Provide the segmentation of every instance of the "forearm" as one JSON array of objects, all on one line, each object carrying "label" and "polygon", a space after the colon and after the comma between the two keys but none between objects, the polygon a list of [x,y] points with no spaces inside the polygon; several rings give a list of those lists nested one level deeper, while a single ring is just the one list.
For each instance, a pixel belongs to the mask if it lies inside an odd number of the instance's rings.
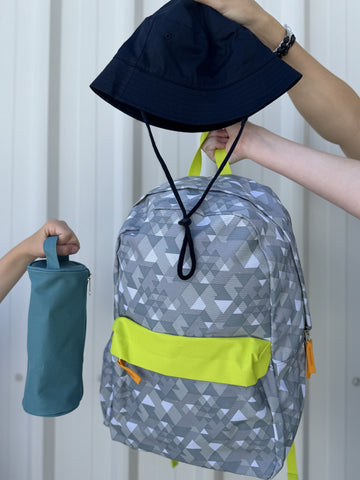
[{"label": "forearm", "polygon": [[260,127],[255,127],[252,135],[248,138],[247,155],[254,161],[298,183],[345,210],[360,219],[360,162],[354,159],[340,157],[311,149],[278,136]]},{"label": "forearm", "polygon": [[4,257],[0,259],[0,303],[25,272],[28,264],[39,257],[45,257],[45,253],[43,249],[43,243],[48,236],[58,236],[57,249],[57,254],[64,256],[74,254],[79,250],[80,246],[79,240],[75,234],[64,221],[54,220],[49,220],[37,231],[32,235],[24,240],[10,251]]},{"label": "forearm", "polygon": [[[301,114],[319,134],[329,141],[340,145],[345,154],[352,158],[360,159],[360,98],[348,85],[325,68],[296,42],[284,58],[287,63],[304,75],[299,83],[288,92],[295,106]],[[262,9],[258,10],[246,26],[266,45],[272,50],[278,46],[284,36],[284,27],[272,16]]]},{"label": "forearm", "polygon": [[29,255],[24,247],[24,242],[22,242],[5,255],[4,257],[0,259],[0,303],[5,298],[8,293],[22,276],[25,272],[28,264],[36,258],[35,256]]}]

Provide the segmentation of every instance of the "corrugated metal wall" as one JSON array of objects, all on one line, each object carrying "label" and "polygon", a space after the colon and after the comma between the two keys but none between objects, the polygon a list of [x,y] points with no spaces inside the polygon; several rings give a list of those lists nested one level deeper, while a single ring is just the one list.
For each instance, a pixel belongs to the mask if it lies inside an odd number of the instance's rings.
[{"label": "corrugated metal wall", "polygon": [[[0,111],[0,255],[38,228],[48,217],[64,218],[78,234],[82,247],[76,260],[86,263],[94,274],[92,295],[88,300],[88,324],[84,368],[85,394],[80,406],[75,412],[55,420],[31,417],[22,411],[21,404],[26,372],[26,331],[29,281],[25,276],[0,306],[0,480],[98,480],[166,480],[235,480],[235,476],[182,465],[172,471],[167,460],[144,453],[138,454],[110,440],[108,431],[102,424],[98,395],[102,351],[111,331],[112,317],[112,270],[115,236],[133,201],[142,193],[164,180],[143,128],[96,98],[87,86],[142,19],[166,2],[159,0],[135,0],[131,3],[112,0],[31,0],[3,0],[0,18],[0,37],[2,48],[1,77],[2,105]],[[277,192],[291,213],[307,279],[313,317],[318,374],[313,378],[302,428],[297,440],[302,478],[308,480],[320,477],[331,480],[356,478],[357,450],[360,429],[358,411],[360,388],[352,386],[352,379],[360,376],[357,343],[359,336],[358,285],[360,229],[358,221],[294,184],[248,161],[234,167],[235,172],[268,184]],[[356,58],[357,28],[360,9],[357,1],[316,0],[262,2],[282,22],[292,26],[299,40],[324,64],[351,84],[355,90],[360,90],[360,68]],[[306,126],[288,98],[284,97],[255,117],[258,122],[283,136],[327,151],[338,152],[337,147],[330,146]],[[198,141],[198,135],[155,131],[159,146],[175,176],[185,175]],[[286,478],[283,471],[278,478]]]}]

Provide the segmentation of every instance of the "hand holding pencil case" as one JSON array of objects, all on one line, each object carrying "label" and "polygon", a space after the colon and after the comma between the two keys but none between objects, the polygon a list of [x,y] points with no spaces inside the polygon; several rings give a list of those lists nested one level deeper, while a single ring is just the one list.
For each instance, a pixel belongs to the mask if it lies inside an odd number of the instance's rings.
[{"label": "hand holding pencil case", "polygon": [[28,272],[31,282],[31,293],[28,317],[28,334],[27,339],[28,361],[27,374],[23,402],[23,409],[30,414],[47,417],[63,415],[77,408],[83,395],[82,369],[86,327],[86,310],[87,288],[90,272],[86,266],[80,263],[70,261],[68,256],[58,257],[56,251],[57,236],[47,237],[44,243],[44,251],[47,259],[34,261],[28,265]]}]

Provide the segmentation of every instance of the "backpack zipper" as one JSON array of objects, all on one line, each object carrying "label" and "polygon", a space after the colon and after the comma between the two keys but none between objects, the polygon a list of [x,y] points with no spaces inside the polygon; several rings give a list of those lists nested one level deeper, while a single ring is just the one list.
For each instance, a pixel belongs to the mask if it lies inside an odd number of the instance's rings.
[{"label": "backpack zipper", "polygon": [[315,364],[313,350],[313,343],[311,338],[310,329],[309,327],[306,327],[304,331],[305,342],[306,360],[306,378],[308,379],[310,378],[312,374],[316,373],[316,369]]}]

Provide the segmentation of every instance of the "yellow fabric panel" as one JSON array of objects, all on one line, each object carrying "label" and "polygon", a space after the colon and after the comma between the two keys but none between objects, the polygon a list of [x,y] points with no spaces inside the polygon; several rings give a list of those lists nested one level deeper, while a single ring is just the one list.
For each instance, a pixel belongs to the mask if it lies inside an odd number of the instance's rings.
[{"label": "yellow fabric panel", "polygon": [[119,317],[114,321],[111,354],[131,364],[165,375],[183,378],[244,386],[256,385],[257,380],[266,374],[269,366],[271,355],[271,346],[269,341],[250,337],[185,337],[154,332],[125,317]]}]

